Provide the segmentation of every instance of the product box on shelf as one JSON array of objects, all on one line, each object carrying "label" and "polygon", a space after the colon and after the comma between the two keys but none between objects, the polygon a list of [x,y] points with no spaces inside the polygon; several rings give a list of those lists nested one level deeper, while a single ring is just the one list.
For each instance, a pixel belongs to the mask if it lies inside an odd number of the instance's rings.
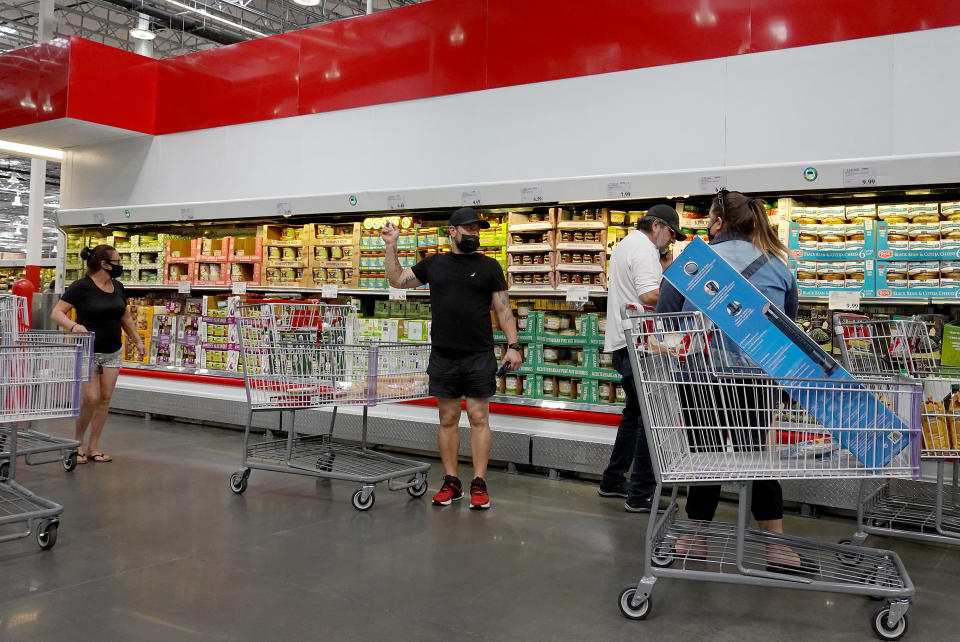
[{"label": "product box on shelf", "polygon": [[143,233],[132,236],[132,242],[137,250],[143,252],[163,252],[166,247],[166,241],[172,238],[170,234],[145,234]]},{"label": "product box on shelf", "polygon": [[542,398],[542,380],[539,375],[519,374],[509,373],[499,380],[498,394],[510,397],[535,398]]},{"label": "product box on shelf", "polygon": [[231,253],[232,241],[232,237],[224,237],[222,238],[204,238],[198,239],[199,243],[199,247],[197,257],[198,261],[213,262],[223,262],[227,261]]},{"label": "product box on shelf", "polygon": [[200,322],[198,330],[198,334],[200,343],[222,343],[239,344],[238,325],[230,318],[203,317]]},{"label": "product box on shelf", "polygon": [[[845,290],[858,291],[861,297],[872,297],[876,295],[878,284],[876,269],[879,262],[871,260],[866,261],[812,262],[790,261],[790,268],[796,278],[801,296],[828,296],[831,291]],[[811,272],[816,266],[816,273]]]},{"label": "product box on shelf", "polygon": [[592,292],[601,292],[606,290],[607,286],[606,274],[602,271],[596,270],[594,266],[558,265],[556,276],[558,289],[565,290],[572,286],[582,286],[587,288]]},{"label": "product box on shelf", "polygon": [[174,344],[174,365],[178,367],[189,368],[197,368],[199,363],[198,354],[200,349],[198,343],[184,343],[178,342]]},{"label": "product box on shelf", "polygon": [[175,285],[182,281],[193,282],[196,277],[196,263],[192,261],[186,262],[179,260],[171,261],[169,258],[165,266],[164,277],[164,283],[170,285]]},{"label": "product box on shelf", "polygon": [[195,260],[199,253],[201,239],[171,239],[166,241],[166,245],[165,249],[167,262],[191,262]]},{"label": "product box on shelf", "polygon": [[877,261],[876,296],[884,298],[912,297],[917,298],[960,298],[960,285],[955,277],[955,262],[948,262],[948,279],[944,282],[941,275],[942,263],[937,261],[899,262]]},{"label": "product box on shelf", "polygon": [[877,240],[877,255],[879,259],[894,260],[946,260],[960,258],[960,222],[948,221],[940,223],[890,223],[882,220],[878,225]]},{"label": "product box on shelf", "polygon": [[195,270],[195,278],[194,283],[198,285],[224,286],[231,283],[229,265],[226,261],[218,262],[209,262],[198,260]]},{"label": "product box on shelf", "polygon": [[507,268],[515,272],[527,271],[532,272],[541,272],[551,269],[556,265],[557,257],[556,252],[551,250],[510,250],[507,254]]},{"label": "product box on shelf", "polygon": [[289,246],[267,246],[266,251],[266,258],[263,263],[269,267],[286,268],[284,267],[300,268],[307,267],[308,263],[308,256],[313,252],[309,247]]},{"label": "product box on shelf", "polygon": [[[559,230],[556,245],[557,249],[563,251],[587,251],[606,250],[609,236],[609,229],[601,230]],[[614,235],[616,235],[616,228],[614,228]]]},{"label": "product box on shelf", "polygon": [[535,365],[535,373],[543,375],[574,377],[590,377],[594,369],[591,362],[595,357],[594,351],[596,346],[557,345],[547,343],[540,346],[541,362]]},{"label": "product box on shelf", "polygon": [[361,255],[354,246],[330,246],[317,244],[310,247],[307,253],[307,259],[309,266],[314,267],[355,268],[359,266],[358,259]]},{"label": "product box on shelf", "polygon": [[558,229],[583,230],[589,229],[594,230],[605,230],[609,223],[609,210],[605,208],[556,208],[556,225]]},{"label": "product box on shelf", "polygon": [[480,229],[479,234],[481,247],[499,247],[507,244],[507,229],[505,225],[500,225],[487,229]]},{"label": "product box on shelf", "polygon": [[152,339],[150,345],[150,353],[149,362],[151,365],[164,366],[172,366],[176,365],[176,344],[171,341],[169,336]]},{"label": "product box on shelf", "polygon": [[546,375],[540,375],[542,391],[542,398],[583,403],[597,403],[597,389],[596,380],[577,377]]},{"label": "product box on shelf", "polygon": [[329,246],[343,246],[358,247],[360,236],[360,222],[349,222],[347,223],[312,223],[305,226],[307,230],[307,236],[311,244]]},{"label": "product box on shelf", "polygon": [[531,331],[539,342],[546,344],[574,346],[603,345],[603,335],[599,330],[598,316],[596,313],[570,314],[548,312],[531,318],[531,322],[535,325]]},{"label": "product box on shelf", "polygon": [[[542,316],[545,314],[541,311],[534,310],[525,315],[516,314],[516,319],[518,335],[518,341],[522,343],[531,343],[537,341],[536,332],[536,328],[542,324]],[[494,332],[494,341],[500,343],[506,342],[506,337],[500,328],[495,313],[491,311],[491,319]]]},{"label": "product box on shelf", "polygon": [[290,288],[308,288],[313,287],[313,280],[309,269],[305,268],[284,267],[284,268],[263,265],[261,277],[261,285],[267,287]]},{"label": "product box on shelf", "polygon": [[680,222],[681,228],[686,228],[692,230],[704,230],[708,227],[709,213],[707,208],[689,204],[685,204],[680,215]]},{"label": "product box on shelf", "polygon": [[164,312],[154,313],[151,320],[151,338],[169,341],[177,335],[179,317],[173,314],[165,313],[165,307],[157,305],[157,309],[164,310]]},{"label": "product box on shelf", "polygon": [[197,315],[183,315],[179,317],[177,325],[175,338],[178,343],[186,343],[195,344],[199,342],[201,317]]},{"label": "product box on shelf", "polygon": [[556,286],[555,274],[550,266],[533,266],[540,267],[541,271],[534,272],[509,268],[506,276],[508,288],[553,290]]},{"label": "product box on shelf", "polygon": [[261,283],[262,270],[260,262],[233,261],[228,264],[229,268],[229,279],[231,283],[245,283],[249,286],[259,286]]},{"label": "product box on shelf", "polygon": [[308,234],[305,230],[303,225],[288,225],[266,224],[261,227],[260,237],[263,239],[263,246],[292,247],[300,247],[304,246],[306,242],[305,238]]},{"label": "product box on shelf", "polygon": [[557,208],[534,208],[534,210],[529,212],[509,212],[507,215],[507,221],[508,233],[527,231],[536,231],[551,230],[556,227]]},{"label": "product box on shelf", "polygon": [[571,271],[590,272],[606,272],[606,254],[604,250],[575,251],[571,250],[557,250],[557,264],[558,268]]},{"label": "product box on shelf", "polygon": [[201,343],[199,354],[199,367],[210,370],[233,372],[238,372],[240,364],[240,350],[239,346],[232,344],[206,343]]},{"label": "product box on shelf", "polygon": [[508,239],[507,252],[522,252],[551,251],[555,249],[556,241],[556,230],[511,230],[508,235]]},{"label": "product box on shelf", "polygon": [[166,257],[165,252],[149,250],[138,250],[131,255],[132,266],[140,268],[160,268],[164,265]]},{"label": "product box on shelf", "polygon": [[597,403],[603,404],[622,405],[626,403],[626,393],[618,381],[606,380],[602,379],[598,381],[598,396]]},{"label": "product box on shelf", "polygon": [[123,362],[127,363],[144,364],[148,364],[150,360],[151,343],[149,335],[138,331],[144,343],[146,353],[142,354],[137,353],[136,347],[135,343],[131,342],[124,332],[122,335],[122,350],[121,357]]},{"label": "product box on shelf", "polygon": [[233,261],[259,261],[263,259],[263,238],[253,237],[233,237],[229,249],[228,260]]},{"label": "product box on shelf", "polygon": [[788,248],[792,258],[806,260],[820,260],[843,261],[864,260],[874,258],[876,251],[876,224],[872,221],[864,221],[854,224],[802,224],[795,222],[789,224]]},{"label": "product box on shelf", "polygon": [[[437,248],[439,243],[439,229],[435,227],[429,228],[420,228],[417,232],[417,245],[418,249]],[[481,245],[483,245],[484,238],[483,236],[484,232],[488,232],[491,230],[481,230]],[[500,243],[502,246],[504,243]]]}]

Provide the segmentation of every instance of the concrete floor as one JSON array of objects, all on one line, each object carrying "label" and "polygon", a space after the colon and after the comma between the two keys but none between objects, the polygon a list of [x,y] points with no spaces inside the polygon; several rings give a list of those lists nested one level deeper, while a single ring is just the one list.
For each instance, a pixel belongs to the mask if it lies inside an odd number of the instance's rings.
[{"label": "concrete floor", "polygon": [[[639,579],[646,516],[625,514],[621,502],[597,498],[595,484],[491,473],[489,486],[494,506],[489,512],[471,512],[464,503],[441,509],[401,492],[379,491],[374,509],[361,514],[348,505],[354,484],[254,471],[246,495],[234,496],[228,488],[228,475],[238,467],[240,435],[231,431],[111,415],[102,444],[117,460],[108,464],[88,464],[66,474],[58,464],[20,469],[19,479],[33,491],[65,505],[57,546],[42,553],[32,538],[0,545],[0,640],[16,640],[426,640],[870,640],[869,619],[877,604],[864,598],[660,579],[649,620],[634,623],[620,616],[615,599],[623,585]],[[909,640],[957,639],[953,612],[960,589],[960,555],[957,550],[872,537],[868,545],[892,548],[902,556],[920,592],[910,610]],[[829,540],[849,536],[853,522],[788,518],[788,532]],[[69,426],[61,423],[45,428],[55,434],[69,435]],[[435,462],[431,474],[431,495],[442,475]],[[731,520],[734,508],[726,504],[719,516]]]}]

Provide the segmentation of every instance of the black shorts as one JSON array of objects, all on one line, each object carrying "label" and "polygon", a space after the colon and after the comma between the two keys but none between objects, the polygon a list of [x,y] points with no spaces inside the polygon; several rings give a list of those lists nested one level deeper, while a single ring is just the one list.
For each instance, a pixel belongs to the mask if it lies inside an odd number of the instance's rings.
[{"label": "black shorts", "polygon": [[429,375],[429,392],[433,397],[450,399],[463,397],[478,398],[488,398],[494,395],[496,387],[497,362],[492,350],[480,352],[469,352],[439,348],[432,348],[427,374]]}]

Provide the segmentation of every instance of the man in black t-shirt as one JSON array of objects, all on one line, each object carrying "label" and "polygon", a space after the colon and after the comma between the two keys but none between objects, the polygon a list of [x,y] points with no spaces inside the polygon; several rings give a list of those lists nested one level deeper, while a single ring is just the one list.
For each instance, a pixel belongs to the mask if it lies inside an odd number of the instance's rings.
[{"label": "man in black t-shirt", "polygon": [[430,393],[437,398],[440,422],[438,443],[445,474],[443,485],[433,498],[434,505],[448,505],[462,497],[462,485],[457,475],[461,399],[465,398],[470,425],[474,478],[471,484],[471,509],[487,509],[490,505],[485,479],[491,444],[489,421],[489,398],[495,393],[497,365],[493,352],[494,343],[489,311],[493,308],[509,345],[502,362],[514,370],[522,364],[521,347],[517,342],[516,323],[512,313],[502,268],[494,259],[479,253],[479,229],[490,227],[472,208],[462,208],[453,213],[450,224],[451,252],[429,256],[411,268],[403,268],[397,258],[398,229],[390,222],[383,227],[382,236],[386,246],[386,272],[391,285],[398,288],[412,288],[429,283],[432,310],[431,355],[428,371]]}]

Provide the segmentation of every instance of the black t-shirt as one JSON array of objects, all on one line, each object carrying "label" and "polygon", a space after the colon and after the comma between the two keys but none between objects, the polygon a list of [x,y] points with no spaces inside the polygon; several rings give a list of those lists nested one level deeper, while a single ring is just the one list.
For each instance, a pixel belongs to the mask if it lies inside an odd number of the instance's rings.
[{"label": "black t-shirt", "polygon": [[110,293],[104,292],[88,277],[83,277],[70,285],[64,292],[61,299],[70,304],[76,309],[78,323],[95,333],[94,351],[98,353],[112,353],[121,349],[121,320],[126,311],[127,299],[124,288],[118,280],[112,280],[114,291]]},{"label": "black t-shirt", "polygon": [[411,268],[420,283],[429,284],[432,313],[431,341],[434,347],[473,352],[493,351],[493,338],[490,314],[493,293],[508,290],[501,266],[494,259],[478,253],[460,254],[450,252],[429,256]]}]

